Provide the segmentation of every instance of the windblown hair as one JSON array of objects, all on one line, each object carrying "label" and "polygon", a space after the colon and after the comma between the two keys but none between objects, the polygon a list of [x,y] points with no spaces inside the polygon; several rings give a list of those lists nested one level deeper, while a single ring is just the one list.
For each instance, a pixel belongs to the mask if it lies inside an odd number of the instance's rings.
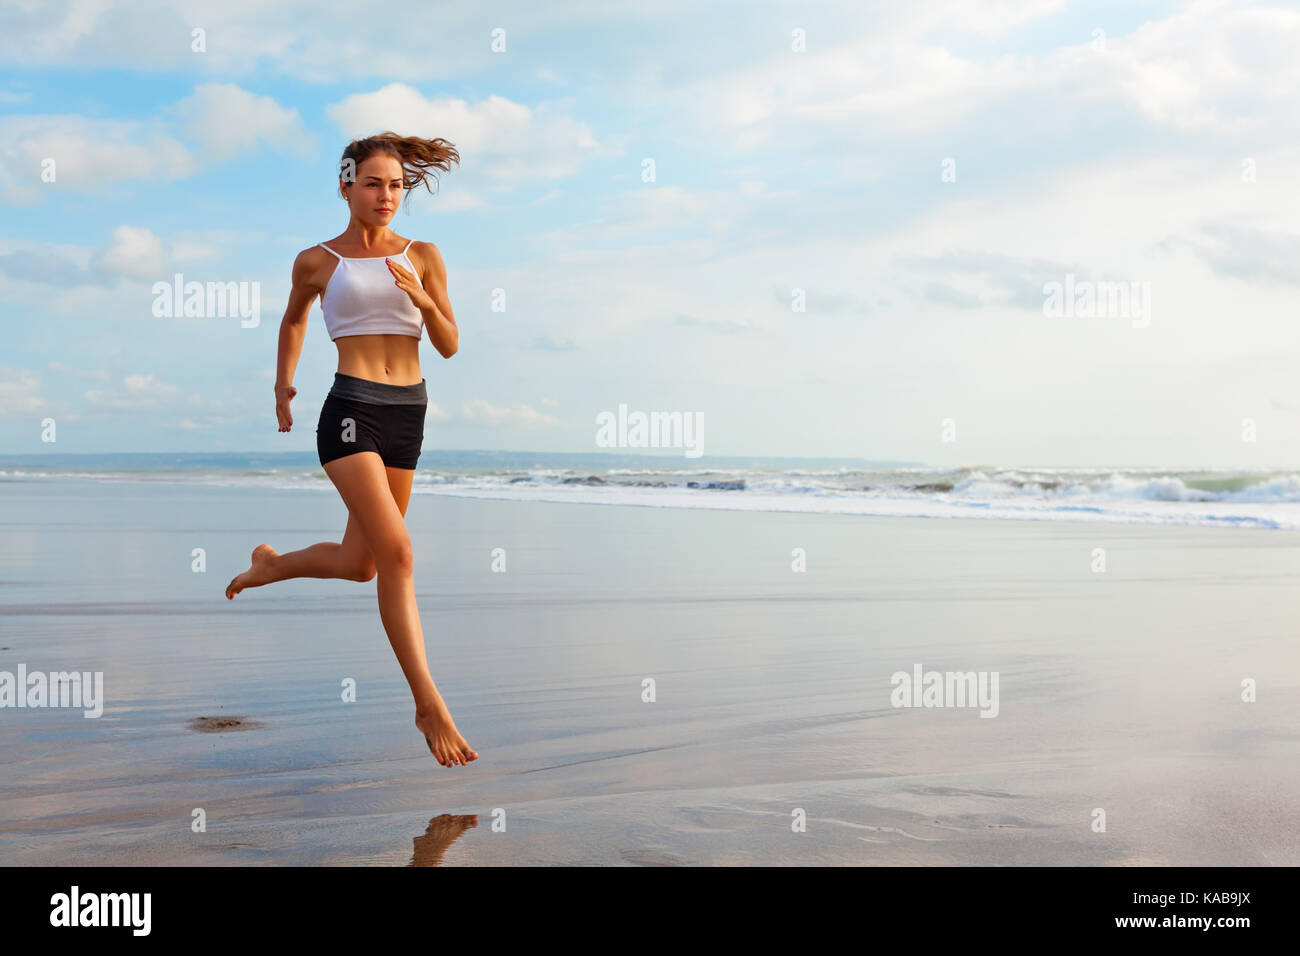
[{"label": "windblown hair", "polygon": [[460,158],[457,150],[450,142],[442,138],[426,139],[410,136],[401,136],[391,130],[380,134],[352,141],[344,150],[340,162],[340,179],[346,183],[355,182],[356,172],[365,159],[380,153],[390,155],[397,159],[403,167],[403,186],[408,198],[412,189],[421,184],[432,194],[434,190],[429,188],[429,179],[437,185],[438,179],[434,170],[449,172],[452,163],[459,164]]}]

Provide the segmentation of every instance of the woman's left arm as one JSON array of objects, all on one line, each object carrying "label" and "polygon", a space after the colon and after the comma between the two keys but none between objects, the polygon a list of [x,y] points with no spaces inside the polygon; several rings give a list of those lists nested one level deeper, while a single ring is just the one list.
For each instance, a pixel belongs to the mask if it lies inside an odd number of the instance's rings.
[{"label": "woman's left arm", "polygon": [[422,266],[423,276],[418,282],[415,276],[390,258],[388,264],[398,286],[406,291],[421,313],[432,344],[444,358],[451,358],[458,350],[458,328],[447,293],[446,266],[435,243],[416,242],[412,244],[410,251]]}]

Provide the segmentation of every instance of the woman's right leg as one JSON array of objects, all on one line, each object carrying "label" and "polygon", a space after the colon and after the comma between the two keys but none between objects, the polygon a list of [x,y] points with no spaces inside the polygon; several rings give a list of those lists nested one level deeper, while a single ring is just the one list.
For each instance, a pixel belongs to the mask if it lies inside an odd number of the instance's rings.
[{"label": "woman's right leg", "polygon": [[341,495],[352,517],[357,519],[377,571],[379,607],[382,623],[412,692],[416,706],[416,722],[434,756],[444,765],[465,764],[478,757],[458,731],[430,675],[413,583],[413,554],[408,531],[391,489],[385,467],[378,453],[365,451],[328,461],[323,467]]},{"label": "woman's right leg", "polygon": [[236,576],[226,588],[226,597],[231,598],[245,589],[298,577],[332,578],[366,582],[374,578],[377,570],[358,520],[350,513],[342,542],[320,542],[299,550],[280,554],[266,544],[259,545],[253,550],[249,569]]},{"label": "woman's right leg", "polygon": [[[281,554],[267,544],[259,544],[252,552],[249,569],[235,576],[227,586],[225,593],[229,600],[244,589],[298,577],[333,578],[365,582],[375,578],[376,568],[359,522],[350,512],[342,542],[320,542],[299,550]],[[375,429],[380,424],[375,407],[338,397],[331,391],[322,404],[316,431],[317,452],[322,462],[379,447]]]}]

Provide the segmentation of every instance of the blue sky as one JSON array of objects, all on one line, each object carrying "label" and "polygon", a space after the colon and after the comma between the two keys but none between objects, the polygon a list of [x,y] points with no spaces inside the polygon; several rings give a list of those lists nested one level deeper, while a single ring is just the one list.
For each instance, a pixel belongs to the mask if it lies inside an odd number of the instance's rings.
[{"label": "blue sky", "polygon": [[[463,157],[433,196],[417,190],[393,222],[398,234],[439,244],[462,340],[451,361],[420,345],[431,400],[425,447],[595,452],[596,414],[619,407],[702,414],[707,454],[865,457],[947,463],[1290,466],[1300,462],[1299,220],[1300,14],[1293,6],[1241,3],[920,2],[916,3],[441,4],[368,10],[347,3],[8,3],[0,14],[0,452],[307,450],[337,361],[317,304],[295,379],[294,430],[278,433],[272,396],[278,330],[296,252],[345,229],[347,208],[334,192],[338,158],[349,139],[386,129],[453,141]],[[262,320],[154,318],[152,286],[179,271],[189,280],[259,282]],[[1151,298],[1146,324],[1119,315],[1061,318],[1043,314],[1044,284],[1066,278],[1146,284]],[[40,441],[45,418],[57,422],[56,446]],[[193,28],[205,31],[206,53],[190,50]],[[491,310],[493,289],[506,290],[506,312]],[[58,178],[42,183],[42,161],[53,158]],[[654,159],[656,181],[642,182],[644,159]]]}]

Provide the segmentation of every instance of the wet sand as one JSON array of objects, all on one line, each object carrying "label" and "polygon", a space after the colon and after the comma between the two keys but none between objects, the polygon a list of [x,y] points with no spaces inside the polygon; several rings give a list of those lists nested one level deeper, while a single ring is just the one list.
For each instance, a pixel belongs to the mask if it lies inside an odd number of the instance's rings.
[{"label": "wet sand", "polygon": [[[282,552],[340,536],[347,514],[334,493],[266,488],[6,479],[0,489],[0,669],[104,671],[105,704],[97,720],[70,709],[0,709],[0,864],[550,865],[837,864],[1300,865],[1300,649],[1294,621],[1300,534],[1286,531],[806,515],[414,497],[408,515],[416,550],[416,586],[434,676],[479,760],[466,768],[440,768],[413,727],[411,700],[377,616],[375,583],[298,579],[224,598],[224,585],[263,540]],[[894,708],[890,676],[920,664],[926,670],[999,672],[999,711],[991,720],[970,708]],[[249,720],[248,728],[191,729],[198,718]],[[1257,681],[1257,702],[1240,701],[1244,678]],[[807,572],[791,572],[793,548],[807,552]],[[505,548],[506,573],[492,573],[493,548]],[[1106,549],[1106,573],[1092,571],[1094,548]],[[194,548],[205,549],[206,572],[192,571]],[[356,680],[356,703],[340,699],[347,678]],[[206,814],[206,832],[191,831],[195,808]],[[1105,810],[1106,832],[1093,832],[1095,809]],[[656,701],[643,701],[644,680],[654,680]]]}]

